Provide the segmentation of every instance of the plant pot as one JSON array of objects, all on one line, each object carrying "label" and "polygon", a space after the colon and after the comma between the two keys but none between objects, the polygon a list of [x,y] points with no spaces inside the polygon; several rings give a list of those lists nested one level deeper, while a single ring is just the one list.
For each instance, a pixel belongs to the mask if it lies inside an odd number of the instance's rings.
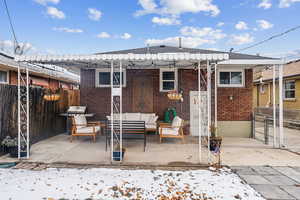
[{"label": "plant pot", "polygon": [[122,148],[122,152],[119,150],[114,150],[113,153],[113,160],[116,161],[121,161],[121,157],[122,155],[122,160],[123,160],[125,152],[125,148]]},{"label": "plant pot", "polygon": [[210,148],[209,146],[210,151],[214,151],[215,152],[220,150],[221,145],[222,141],[222,137],[210,137]]},{"label": "plant pot", "polygon": [[[11,157],[16,158],[18,157],[18,147],[17,146],[15,147],[9,147],[9,153]],[[20,157],[27,157],[27,153],[26,148],[25,150],[21,150]]]}]

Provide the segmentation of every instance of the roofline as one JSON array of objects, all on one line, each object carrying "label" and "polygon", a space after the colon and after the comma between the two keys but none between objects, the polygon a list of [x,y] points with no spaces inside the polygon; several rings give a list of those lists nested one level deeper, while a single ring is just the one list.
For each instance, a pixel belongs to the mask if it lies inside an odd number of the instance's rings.
[{"label": "roofline", "polygon": [[[262,59],[279,59],[281,58],[276,58],[268,57],[257,55],[246,54],[233,52],[220,51],[216,50],[202,49],[197,48],[193,48],[181,47],[180,49],[194,50],[203,51],[207,51],[211,53],[219,54],[228,54],[230,57],[230,54],[237,54],[249,56],[256,56],[261,58]],[[93,55],[106,54],[113,54],[117,52],[128,51],[132,51],[142,49],[152,48],[163,47],[161,46],[165,47],[180,48],[176,46],[164,45],[156,45],[154,46],[144,47],[128,49],[118,50],[109,51],[96,53]]]},{"label": "roofline", "polygon": [[[288,78],[300,76],[300,73],[295,74],[286,76],[283,76],[283,80],[285,78]],[[269,82],[273,81],[273,78],[268,78],[270,79],[264,79],[261,81],[265,81]],[[252,82],[255,83],[256,83],[260,81],[261,80],[257,79]],[[280,78],[276,77],[275,80],[278,80]]]}]

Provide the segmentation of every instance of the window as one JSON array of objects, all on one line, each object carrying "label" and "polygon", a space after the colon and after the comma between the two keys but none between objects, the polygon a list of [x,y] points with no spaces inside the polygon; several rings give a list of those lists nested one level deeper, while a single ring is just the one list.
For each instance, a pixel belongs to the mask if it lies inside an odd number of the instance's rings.
[{"label": "window", "polygon": [[222,69],[219,73],[219,86],[222,87],[243,87],[244,85],[244,71],[242,70],[224,71]]},{"label": "window", "polygon": [[[111,81],[111,76],[110,69],[108,68],[106,69],[96,69],[96,87],[110,87]],[[113,82],[114,86],[118,86],[120,82],[120,72],[118,71],[114,71]],[[122,78],[122,86],[125,87],[126,87],[126,70],[123,70],[121,74]]]},{"label": "window", "polygon": [[9,80],[9,75],[8,71],[0,71],[0,83],[8,84]]},{"label": "window", "polygon": [[295,99],[295,81],[293,80],[287,80],[289,81],[285,81],[284,84],[284,98],[287,99]]},{"label": "window", "polygon": [[161,92],[165,92],[177,90],[177,70],[175,69],[160,69],[160,90]]}]

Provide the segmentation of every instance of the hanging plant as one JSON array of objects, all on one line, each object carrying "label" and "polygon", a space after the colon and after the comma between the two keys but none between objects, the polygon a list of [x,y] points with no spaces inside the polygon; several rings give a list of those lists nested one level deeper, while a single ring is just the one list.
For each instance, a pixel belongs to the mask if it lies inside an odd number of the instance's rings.
[{"label": "hanging plant", "polygon": [[171,92],[168,92],[167,96],[170,100],[174,100],[178,101],[181,100],[182,102],[183,98],[182,92],[173,91],[169,91]]},{"label": "hanging plant", "polygon": [[45,93],[43,97],[45,99],[43,100],[50,101],[57,101],[60,99],[60,95],[57,90],[57,92],[52,92],[50,89],[49,91]]}]

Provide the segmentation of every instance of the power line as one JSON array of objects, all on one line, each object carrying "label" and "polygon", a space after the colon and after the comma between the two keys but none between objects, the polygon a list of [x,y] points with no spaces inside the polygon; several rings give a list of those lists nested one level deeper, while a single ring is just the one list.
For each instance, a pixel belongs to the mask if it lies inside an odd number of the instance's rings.
[{"label": "power line", "polygon": [[240,49],[236,51],[234,51],[235,53],[247,50],[248,49],[252,48],[267,42],[276,38],[280,37],[296,30],[300,28],[300,25],[297,26],[292,28],[287,30],[287,31],[277,34],[272,36],[267,39],[261,41],[247,47]]},{"label": "power line", "polygon": [[9,21],[11,32],[13,36],[14,42],[14,53],[16,53],[16,52],[19,47],[19,46],[16,35],[14,27],[12,21],[10,13],[8,8],[7,1],[5,0],[3,0],[3,2],[5,6],[6,13]]}]

